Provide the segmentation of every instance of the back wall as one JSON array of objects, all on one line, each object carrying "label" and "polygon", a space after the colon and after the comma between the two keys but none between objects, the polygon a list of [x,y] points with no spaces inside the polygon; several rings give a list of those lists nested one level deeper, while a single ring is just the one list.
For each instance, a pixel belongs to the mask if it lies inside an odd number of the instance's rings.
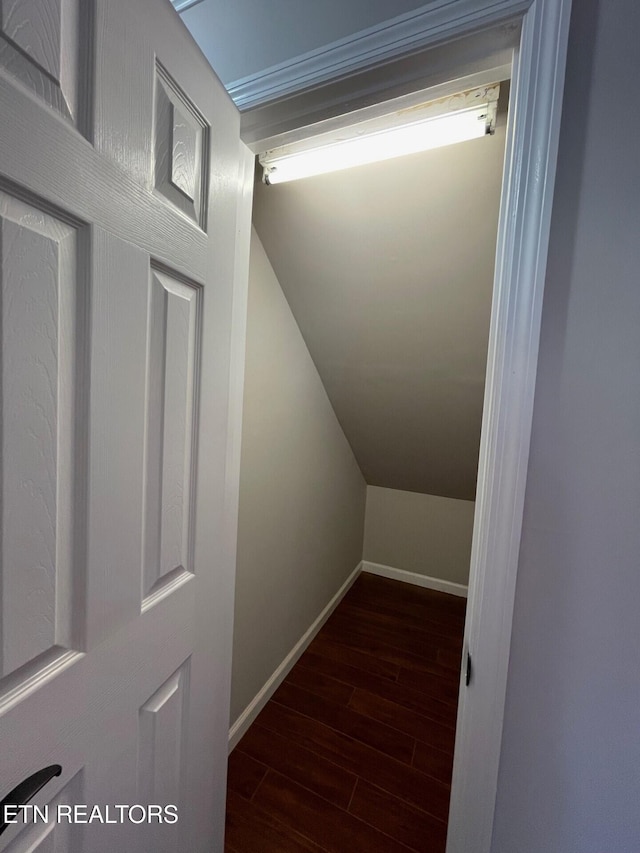
[{"label": "back wall", "polygon": [[468,583],[475,502],[374,486],[368,486],[365,521],[364,560],[463,585]]}]

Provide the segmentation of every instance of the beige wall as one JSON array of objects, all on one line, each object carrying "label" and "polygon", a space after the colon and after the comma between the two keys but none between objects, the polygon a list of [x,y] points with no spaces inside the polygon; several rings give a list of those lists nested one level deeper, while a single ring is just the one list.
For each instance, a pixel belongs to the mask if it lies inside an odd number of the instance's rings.
[{"label": "beige wall", "polygon": [[474,511],[474,502],[368,485],[363,559],[369,561],[464,585],[468,583]]},{"label": "beige wall", "polygon": [[251,249],[241,471],[231,711],[231,722],[235,721],[359,563],[362,553],[366,486],[258,236],[253,231]]}]

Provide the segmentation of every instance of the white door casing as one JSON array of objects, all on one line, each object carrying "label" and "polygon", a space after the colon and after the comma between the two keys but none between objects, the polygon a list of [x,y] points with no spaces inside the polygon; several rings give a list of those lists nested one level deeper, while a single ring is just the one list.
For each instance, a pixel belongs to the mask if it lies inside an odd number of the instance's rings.
[{"label": "white door casing", "polygon": [[[239,347],[246,280],[234,273],[239,206],[251,175],[239,146],[239,114],[168,2],[161,0],[0,0],[0,312],[2,333],[0,655],[0,799],[26,777],[50,763],[63,769],[33,800],[38,804],[177,804],[180,818],[175,826],[144,823],[12,826],[0,839],[0,850],[99,853],[110,851],[222,850],[233,602],[237,462]],[[236,381],[230,397],[230,368]]]}]

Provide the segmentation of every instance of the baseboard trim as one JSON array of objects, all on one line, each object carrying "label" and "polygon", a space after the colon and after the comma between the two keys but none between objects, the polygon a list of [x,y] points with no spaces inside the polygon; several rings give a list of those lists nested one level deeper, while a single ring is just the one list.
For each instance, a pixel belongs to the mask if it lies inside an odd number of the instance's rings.
[{"label": "baseboard trim", "polygon": [[363,564],[361,561],[341,587],[305,633],[270,677],[258,693],[230,728],[229,733],[229,753],[233,750],[243,736],[310,643],[355,581],[362,570]]},{"label": "baseboard trim", "polygon": [[368,573],[431,589],[466,598],[468,594],[468,586],[423,575],[413,572],[368,561],[362,561],[362,571]]}]

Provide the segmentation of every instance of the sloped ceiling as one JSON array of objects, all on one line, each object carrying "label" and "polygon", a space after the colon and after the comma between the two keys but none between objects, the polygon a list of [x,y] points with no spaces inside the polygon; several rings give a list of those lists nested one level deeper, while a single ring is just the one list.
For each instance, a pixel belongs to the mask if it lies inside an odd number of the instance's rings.
[{"label": "sloped ceiling", "polygon": [[254,222],[347,437],[368,484],[472,500],[475,494],[505,130],[502,120],[494,136],[342,172],[274,186],[256,185]]}]

